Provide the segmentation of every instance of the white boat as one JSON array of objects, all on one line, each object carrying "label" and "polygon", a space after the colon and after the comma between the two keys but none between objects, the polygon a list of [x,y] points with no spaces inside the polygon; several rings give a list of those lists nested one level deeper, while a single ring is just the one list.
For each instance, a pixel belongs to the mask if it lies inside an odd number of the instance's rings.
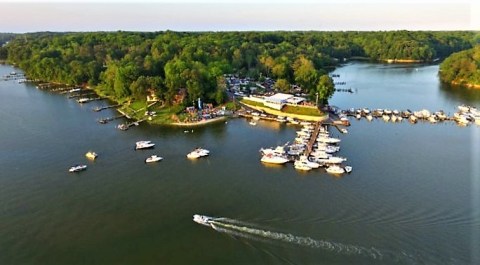
[{"label": "white boat", "polygon": [[145,163],[150,163],[154,162],[161,161],[163,158],[156,155],[153,155],[151,156],[147,158],[146,157]]},{"label": "white boat", "polygon": [[345,161],[346,161],[346,159],[342,157],[335,157],[333,156],[326,159],[317,159],[317,162],[323,164],[339,164]]},{"label": "white boat", "polygon": [[281,155],[281,156],[285,155],[286,152],[284,146],[278,146],[275,148],[261,148],[260,151],[262,154],[263,155],[269,155],[267,154],[276,155]]},{"label": "white boat", "polygon": [[258,116],[254,116],[251,118],[255,121],[261,120],[260,119],[260,117]]},{"label": "white boat", "polygon": [[261,162],[273,164],[284,164],[289,161],[286,157],[282,156],[267,154],[269,155],[263,155],[261,159]]},{"label": "white boat", "polygon": [[208,216],[200,215],[197,214],[193,215],[193,221],[202,225],[209,226],[211,226],[213,221],[213,218]]},{"label": "white boat", "polygon": [[373,120],[373,116],[369,114],[366,116],[366,118],[368,121],[372,121]]},{"label": "white boat", "polygon": [[137,142],[136,143],[135,149],[137,150],[142,149],[147,149],[152,148],[156,145],[150,141],[139,141]]},{"label": "white boat", "polygon": [[468,112],[470,111],[470,107],[466,105],[462,105],[458,106],[458,109],[462,112]]},{"label": "white boat", "polygon": [[249,124],[253,126],[257,125],[257,123],[256,122],[252,120],[252,121],[249,122]]},{"label": "white boat", "polygon": [[391,118],[392,122],[396,122],[397,120],[397,116],[396,115],[392,115]]},{"label": "white boat", "polygon": [[308,159],[306,156],[300,156],[299,160],[295,161],[296,162],[301,162],[308,166],[308,167],[313,168],[319,168],[320,166],[320,164],[316,162],[313,162],[309,160]]},{"label": "white boat", "polygon": [[354,169],[350,166],[345,166],[344,169],[346,173],[352,173],[350,172]]},{"label": "white boat", "polygon": [[187,158],[194,159],[207,156],[209,155],[210,151],[206,149],[201,148],[197,148],[191,152],[188,155],[187,153]]},{"label": "white boat", "polygon": [[341,167],[337,165],[334,165],[327,167],[326,170],[328,173],[333,174],[340,174],[345,173],[345,170]]},{"label": "white boat", "polygon": [[85,156],[89,159],[95,160],[98,156],[98,154],[92,151],[90,151],[86,153]]},{"label": "white boat", "polygon": [[417,123],[418,119],[416,116],[412,115],[409,117],[409,121],[412,123]]},{"label": "white boat", "polygon": [[298,170],[306,171],[310,171],[312,169],[306,162],[302,161],[295,161],[294,164],[294,168]]},{"label": "white boat", "polygon": [[428,118],[428,119],[430,123],[437,123],[437,120],[435,115],[433,115]]},{"label": "white boat", "polygon": [[342,133],[347,134],[348,132],[348,130],[344,128],[342,128],[340,129]]},{"label": "white boat", "polygon": [[341,140],[337,138],[327,137],[319,137],[318,139],[317,137],[317,142],[325,143],[330,144],[335,144],[341,142]]},{"label": "white boat", "polygon": [[74,166],[73,166],[69,168],[69,172],[79,172],[87,169],[87,165],[76,165]]},{"label": "white boat", "polygon": [[89,102],[91,100],[88,98],[81,98],[77,100],[78,104],[79,102],[80,104]]},{"label": "white boat", "polygon": [[315,159],[327,159],[332,156],[331,155],[324,151],[321,151],[317,150],[313,152],[310,155]]}]

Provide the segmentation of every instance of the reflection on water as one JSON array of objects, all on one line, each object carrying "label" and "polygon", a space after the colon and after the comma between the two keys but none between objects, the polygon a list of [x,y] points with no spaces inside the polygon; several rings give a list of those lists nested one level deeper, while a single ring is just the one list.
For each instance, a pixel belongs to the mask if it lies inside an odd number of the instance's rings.
[{"label": "reflection on water", "polygon": [[454,86],[449,84],[442,83],[440,86],[441,95],[444,96],[445,100],[453,100],[457,102],[463,102],[468,105],[478,105],[480,102],[480,89],[470,88],[458,86]]}]

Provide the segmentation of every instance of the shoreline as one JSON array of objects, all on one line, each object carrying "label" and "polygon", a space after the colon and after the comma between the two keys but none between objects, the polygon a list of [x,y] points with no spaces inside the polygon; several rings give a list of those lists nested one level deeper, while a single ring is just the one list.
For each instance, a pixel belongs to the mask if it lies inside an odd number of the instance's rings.
[{"label": "shoreline", "polygon": [[468,88],[476,89],[480,89],[480,84],[476,84],[466,83],[455,81],[451,81],[450,84],[454,86],[460,86]]},{"label": "shoreline", "polygon": [[295,114],[287,113],[280,111],[273,110],[269,108],[257,106],[250,105],[243,102],[240,103],[244,104],[250,108],[265,112],[272,115],[288,117],[293,118],[300,120],[307,121],[324,121],[328,119],[329,117],[328,113],[322,116],[314,116]]},{"label": "shoreline", "polygon": [[212,118],[212,119],[197,121],[199,122],[183,123],[175,122],[166,124],[164,125],[169,125],[181,127],[196,127],[209,124],[215,123],[228,120],[227,119],[227,116],[219,116],[221,117]]}]

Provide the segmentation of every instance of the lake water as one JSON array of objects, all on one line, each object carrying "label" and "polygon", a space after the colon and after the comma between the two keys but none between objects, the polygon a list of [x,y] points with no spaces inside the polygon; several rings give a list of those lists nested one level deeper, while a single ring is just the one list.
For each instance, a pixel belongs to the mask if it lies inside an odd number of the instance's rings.
[{"label": "lake water", "polygon": [[[294,140],[296,127],[261,121],[253,127],[245,119],[236,119],[183,133],[184,129],[143,124],[124,132],[114,128],[121,120],[102,125],[96,122],[97,118],[117,115],[112,109],[93,113],[92,107],[108,104],[99,101],[81,105],[63,95],[37,90],[33,85],[0,80],[0,264],[480,264],[480,126],[459,127],[452,123],[432,124],[386,123],[379,121],[352,120],[348,135],[331,132],[342,139],[340,155],[346,157],[354,172],[342,177],[333,177],[320,170],[304,173],[297,172],[292,166],[266,167],[260,163],[259,149]],[[437,78],[438,65],[386,65],[355,63],[338,68],[335,72],[347,84],[339,87],[355,89],[355,93],[336,93],[330,103],[345,109],[352,107],[443,110],[451,115],[462,102],[480,108],[480,91],[441,86]],[[193,222],[192,215],[197,213],[217,217],[216,230]],[[191,161],[184,156],[197,145],[211,150],[209,158]],[[133,151],[134,143],[139,140],[150,140],[157,144],[154,150]],[[78,174],[67,173],[67,169],[75,163],[87,163],[89,169]],[[161,163],[145,164],[144,159],[154,153],[165,158]],[[84,154],[90,149],[100,154],[95,162],[86,161]],[[0,66],[0,77],[14,70],[9,66]]]}]

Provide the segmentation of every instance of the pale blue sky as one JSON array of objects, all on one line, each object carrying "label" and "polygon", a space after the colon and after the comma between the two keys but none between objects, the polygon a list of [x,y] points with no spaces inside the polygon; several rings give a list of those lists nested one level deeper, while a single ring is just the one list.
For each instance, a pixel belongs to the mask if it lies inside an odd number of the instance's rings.
[{"label": "pale blue sky", "polygon": [[64,0],[49,1],[35,0],[0,0],[0,32],[68,31],[113,31],[117,30],[140,31],[159,31],[163,30],[188,31],[268,30],[397,30],[401,29],[414,30],[480,30],[480,5],[474,0],[392,0],[388,1],[372,0],[278,0],[243,0],[181,0],[177,1],[159,0],[145,0],[138,2],[131,0],[76,1]]}]

